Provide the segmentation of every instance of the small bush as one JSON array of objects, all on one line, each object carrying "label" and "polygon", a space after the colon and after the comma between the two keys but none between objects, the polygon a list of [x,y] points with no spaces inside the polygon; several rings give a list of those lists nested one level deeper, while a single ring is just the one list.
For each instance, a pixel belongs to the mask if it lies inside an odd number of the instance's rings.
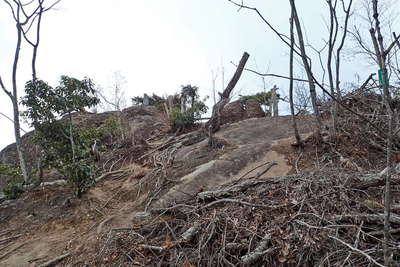
[{"label": "small bush", "polygon": [[183,128],[187,128],[191,126],[195,123],[195,119],[192,113],[188,112],[189,111],[183,112],[181,112],[179,108],[174,108],[171,112],[171,119],[172,125],[174,129]]},{"label": "small bush", "polygon": [[7,199],[16,199],[24,192],[23,187],[23,183],[21,182],[18,182],[14,183],[9,183],[5,188],[3,191]]},{"label": "small bush", "polygon": [[201,118],[201,115],[206,113],[208,109],[208,108],[203,102],[199,101],[194,103],[193,107],[189,108],[186,112],[181,112],[179,108],[176,108],[172,109],[170,119],[171,119],[172,127],[176,130],[182,129],[186,129],[192,127],[195,123],[197,119]]},{"label": "small bush", "polygon": [[19,168],[13,166],[13,165],[5,163],[0,163],[0,175],[3,175],[7,177],[7,179],[13,179],[17,177],[21,176],[21,172]]},{"label": "small bush", "polygon": [[68,182],[74,186],[76,196],[79,197],[89,189],[94,183],[93,167],[88,161],[84,160],[73,162],[65,165],[62,169],[62,174],[68,178]]}]

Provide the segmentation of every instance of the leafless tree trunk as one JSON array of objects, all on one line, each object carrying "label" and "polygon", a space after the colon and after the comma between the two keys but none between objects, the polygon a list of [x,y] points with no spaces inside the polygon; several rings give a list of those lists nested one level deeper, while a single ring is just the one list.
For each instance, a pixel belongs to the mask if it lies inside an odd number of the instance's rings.
[{"label": "leafless tree trunk", "polygon": [[[9,97],[12,103],[13,109],[14,131],[16,141],[16,145],[22,174],[25,182],[29,181],[29,175],[25,160],[21,139],[18,100],[17,73],[20,55],[20,51],[23,39],[33,47],[33,52],[31,64],[32,70],[32,79],[36,80],[37,76],[36,67],[36,61],[38,49],[40,41],[40,35],[41,21],[43,13],[53,8],[60,0],[54,2],[49,7],[45,8],[44,5],[45,0],[31,1],[27,3],[23,3],[19,0],[10,1],[6,0],[2,0],[10,9],[14,20],[16,24],[17,39],[12,70],[12,79],[11,83],[12,91],[8,90],[0,75],[0,85],[2,89]],[[28,37],[28,33],[36,22],[36,40],[33,41]]]},{"label": "leafless tree trunk", "polygon": [[213,106],[212,115],[209,121],[206,123],[205,128],[207,129],[209,137],[209,146],[214,146],[213,133],[219,130],[220,126],[220,114],[226,104],[229,102],[231,93],[235,87],[241,76],[248,59],[250,55],[245,51],[241,59],[234,75],[227,86],[224,90],[222,94],[219,92],[220,100]]},{"label": "leafless tree trunk", "polygon": [[213,101],[213,105],[215,105],[217,103],[216,98],[216,81],[218,77],[218,72],[214,74],[214,71],[211,71],[212,83],[212,91]]},{"label": "leafless tree trunk", "polygon": [[391,180],[392,164],[391,160],[392,156],[392,140],[394,112],[392,105],[391,96],[389,89],[389,81],[387,71],[387,56],[396,43],[398,39],[395,39],[389,47],[385,49],[383,37],[380,24],[378,9],[378,0],[372,0],[373,10],[374,26],[370,29],[370,33],[375,52],[376,57],[380,70],[380,79],[383,92],[384,105],[386,106],[388,118],[388,125],[389,125],[387,141],[387,152],[386,156],[387,166],[387,170],[385,185],[385,211],[384,234],[384,259],[386,267],[391,265],[391,255],[389,247],[390,232],[390,218],[391,196]]},{"label": "leafless tree trunk", "polygon": [[[327,68],[329,83],[330,91],[331,95],[335,95],[334,83],[332,66],[333,52],[335,44],[337,39],[338,31],[338,24],[336,11],[337,1],[334,3],[332,3],[332,0],[326,0],[329,7],[330,15],[330,28],[329,26],[330,32],[329,31],[328,49]],[[337,119],[337,105],[338,104],[334,103],[331,108],[332,118],[332,130],[331,134],[334,139],[336,135]]]},{"label": "leafless tree trunk", "polygon": [[295,38],[294,35],[294,27],[293,12],[290,19],[290,45],[291,43],[290,52],[289,75],[290,79],[289,86],[289,99],[290,107],[292,118],[292,123],[296,140],[296,145],[301,145],[302,142],[299,133],[297,125],[295,111],[294,107],[293,94],[294,83],[293,76],[294,51]]},{"label": "leafless tree trunk", "polygon": [[[330,21],[329,30],[329,38],[327,44],[328,49],[327,58],[327,69],[329,82],[330,92],[331,95],[336,96],[337,99],[340,99],[341,94],[340,89],[340,74],[341,52],[345,43],[347,35],[348,22],[351,14],[350,12],[353,0],[350,0],[347,9],[344,0],[340,0],[344,14],[345,14],[345,19],[342,37],[339,46],[336,51],[336,53],[334,56],[334,50],[338,39],[339,33],[339,24],[337,10],[338,0],[327,0],[326,2],[329,8]],[[331,136],[336,137],[337,120],[338,106],[337,102],[334,102],[331,109],[332,117],[332,129]],[[334,59],[335,61],[335,76],[334,74],[332,65]]]},{"label": "leafless tree trunk", "polygon": [[320,114],[319,109],[317,103],[317,99],[316,88],[314,80],[314,76],[312,72],[311,66],[306,52],[303,34],[295,3],[295,0],[289,0],[291,7],[292,11],[292,15],[296,28],[297,35],[299,43],[299,47],[303,63],[307,76],[309,83],[309,87],[312,105],[317,124],[317,131],[316,133],[318,140],[321,140],[321,135],[322,123]]},{"label": "leafless tree trunk", "polygon": [[340,45],[339,46],[336,51],[336,89],[337,97],[339,98],[341,97],[340,82],[340,77],[341,57],[341,53],[343,49],[345,42],[347,38],[349,22],[353,0],[350,0],[346,10],[346,8],[343,0],[342,3],[343,10],[345,14],[345,20],[343,28],[343,33]]}]

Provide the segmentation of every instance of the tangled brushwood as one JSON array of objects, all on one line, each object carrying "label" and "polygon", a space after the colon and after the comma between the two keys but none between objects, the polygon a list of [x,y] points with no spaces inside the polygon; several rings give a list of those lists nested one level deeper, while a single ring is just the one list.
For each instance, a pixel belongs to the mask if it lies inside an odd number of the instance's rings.
[{"label": "tangled brushwood", "polygon": [[[358,170],[365,169],[382,169],[386,163],[385,158],[387,142],[388,122],[387,110],[381,95],[374,90],[362,88],[353,91],[341,97],[341,105],[331,101],[326,102],[321,105],[321,112],[326,119],[328,128],[324,140],[324,144],[318,144],[318,149],[331,152],[322,156],[328,161],[337,162],[350,158],[356,166],[354,168]],[[400,137],[399,132],[392,138],[393,142],[392,151],[397,154],[400,150]],[[400,109],[400,99],[397,97],[393,97],[391,104],[394,110]],[[336,104],[337,106],[336,128],[333,132],[332,115]],[[396,124],[399,120],[399,115],[394,113]],[[307,140],[308,143],[314,143],[313,140]]]},{"label": "tangled brushwood", "polygon": [[[165,208],[153,209],[149,213],[137,214],[138,220],[134,227],[113,229],[101,238],[99,253],[96,257],[98,266],[113,263],[154,266],[329,266],[382,266],[383,258],[383,217],[382,190],[377,186],[382,185],[382,181],[378,175],[333,170],[322,172],[264,179],[244,179],[221,187],[215,191],[201,192],[190,201]],[[392,242],[390,247],[396,261],[400,260],[398,244],[400,236],[400,216],[395,214],[400,211],[400,206],[394,206],[391,218],[392,230]],[[394,178],[394,199],[399,198],[398,187],[400,177],[397,174]]]},{"label": "tangled brushwood", "polygon": [[[344,97],[342,101],[344,105],[352,110],[352,112],[342,107],[339,107],[338,114],[338,132],[349,138],[357,139],[359,143],[367,146],[372,149],[383,151],[386,151],[386,134],[388,131],[388,120],[387,109],[381,95],[371,90],[363,89],[365,90],[355,90]],[[400,100],[398,97],[394,97],[390,103],[393,109],[395,110],[400,108]],[[393,139],[395,151],[400,150],[400,139],[398,135]]]}]

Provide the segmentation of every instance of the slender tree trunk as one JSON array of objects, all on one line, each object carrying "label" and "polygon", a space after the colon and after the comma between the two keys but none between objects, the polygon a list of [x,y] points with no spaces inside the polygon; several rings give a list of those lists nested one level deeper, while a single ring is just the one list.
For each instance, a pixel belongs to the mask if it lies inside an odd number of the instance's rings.
[{"label": "slender tree trunk", "polygon": [[347,37],[349,21],[351,13],[352,3],[353,5],[353,0],[350,0],[347,8],[346,10],[344,6],[344,11],[346,15],[341,42],[336,52],[336,90],[337,96],[340,100],[341,97],[340,82],[340,76],[341,56],[341,52],[344,46]]},{"label": "slender tree trunk", "polygon": [[295,41],[294,37],[293,12],[290,19],[290,38],[291,42],[290,55],[289,78],[290,76],[289,93],[289,97],[290,107],[292,118],[292,123],[296,140],[296,145],[301,145],[302,142],[299,133],[297,125],[295,112],[293,98],[293,89],[294,85],[293,76],[293,71],[294,51],[294,45]]},{"label": "slender tree trunk", "polygon": [[301,25],[296,9],[295,0],[289,0],[291,5],[293,17],[296,27],[299,42],[299,46],[303,63],[307,76],[309,83],[309,87],[312,105],[313,105],[314,114],[316,119],[317,125],[317,130],[316,134],[318,140],[321,140],[321,135],[322,123],[317,103],[317,99],[316,88],[314,80],[313,75],[306,51],[305,46]]},{"label": "slender tree trunk", "polygon": [[216,74],[215,76],[214,73],[215,72],[211,71],[212,81],[212,91],[213,101],[213,105],[215,105],[217,103],[216,98],[216,80],[218,75]]},{"label": "slender tree trunk", "polygon": [[72,116],[70,112],[68,113],[69,119],[69,138],[71,146],[72,152],[73,161],[74,163],[76,159],[75,142],[74,144],[73,129],[73,125]]},{"label": "slender tree trunk", "polygon": [[[333,52],[336,41],[338,30],[338,26],[335,22],[337,18],[336,17],[336,5],[337,4],[333,5],[332,0],[328,0],[327,3],[329,7],[330,13],[330,31],[328,43],[328,52],[327,67],[329,82],[331,96],[335,96],[335,89],[333,73],[332,66]],[[332,119],[332,123],[331,136],[336,139],[337,117],[337,105],[335,101],[331,107]]]},{"label": "slender tree trunk", "polygon": [[389,125],[387,143],[387,153],[386,158],[388,171],[387,172],[385,182],[385,209],[384,213],[385,217],[384,224],[384,260],[386,266],[390,266],[391,259],[391,255],[389,247],[390,231],[390,218],[391,196],[391,184],[392,162],[391,160],[392,156],[392,144],[393,122],[393,116],[392,112],[388,112],[388,119]]},{"label": "slender tree trunk", "polygon": [[389,89],[389,82],[386,65],[387,63],[387,55],[392,47],[394,46],[394,42],[388,49],[384,49],[383,37],[381,33],[380,23],[378,9],[378,0],[372,0],[373,10],[373,16],[375,23],[375,28],[370,28],[370,33],[374,47],[377,60],[380,70],[380,80],[383,93],[383,100],[387,110],[388,122],[389,128],[386,142],[387,144],[387,151],[386,158],[388,171],[386,176],[385,185],[385,199],[384,208],[385,212],[384,229],[384,259],[386,267],[391,265],[391,252],[389,247],[390,233],[390,219],[391,197],[391,191],[392,153],[392,147],[393,117],[394,111],[391,106],[392,102],[391,95]]},{"label": "slender tree trunk", "polygon": [[209,136],[209,146],[214,147],[213,133],[219,130],[220,126],[220,114],[224,107],[229,101],[232,90],[234,89],[242,74],[245,66],[250,55],[245,51],[242,57],[236,70],[234,75],[227,86],[224,90],[222,94],[220,93],[221,98],[213,107],[211,119],[205,124],[205,127]]},{"label": "slender tree trunk", "polygon": [[12,100],[13,104],[14,122],[14,131],[16,142],[17,151],[19,159],[20,166],[24,181],[27,182],[29,181],[29,176],[25,160],[24,150],[22,145],[22,141],[20,131],[19,111],[18,106],[18,102],[17,104],[15,100]]},{"label": "slender tree trunk", "polygon": [[20,130],[20,125],[19,110],[18,103],[17,80],[17,71],[18,65],[21,46],[22,36],[22,31],[21,27],[19,23],[16,24],[17,32],[17,43],[14,58],[13,68],[12,75],[12,86],[13,90],[12,97],[10,94],[11,101],[13,106],[14,124],[14,131],[16,142],[17,151],[19,159],[20,166],[24,181],[28,183],[29,176],[24,155],[24,151],[22,145],[21,135]]}]

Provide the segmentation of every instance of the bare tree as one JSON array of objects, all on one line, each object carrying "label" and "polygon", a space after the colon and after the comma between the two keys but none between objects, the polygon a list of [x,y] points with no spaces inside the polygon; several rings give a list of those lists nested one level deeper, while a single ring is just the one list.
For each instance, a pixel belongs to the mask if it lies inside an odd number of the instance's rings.
[{"label": "bare tree", "polygon": [[[29,181],[29,175],[25,160],[24,153],[21,140],[18,99],[18,85],[17,78],[20,55],[20,51],[24,40],[33,48],[32,61],[31,59],[32,79],[36,80],[37,77],[36,64],[38,49],[40,42],[40,36],[42,16],[45,12],[52,9],[60,0],[51,2],[46,8],[45,4],[45,0],[36,0],[28,1],[24,3],[20,0],[15,0],[11,1],[7,0],[2,1],[9,7],[16,26],[17,38],[12,69],[11,82],[9,86],[5,84],[0,75],[0,85],[2,89],[12,102],[13,110],[14,132],[21,171],[25,182]],[[29,36],[31,32],[35,27],[34,37]]]},{"label": "bare tree", "polygon": [[125,77],[122,75],[121,71],[116,71],[112,74],[111,81],[106,90],[100,88],[96,90],[98,94],[102,100],[101,106],[103,110],[109,110],[120,111],[126,107],[126,94],[125,96],[127,82]]}]

